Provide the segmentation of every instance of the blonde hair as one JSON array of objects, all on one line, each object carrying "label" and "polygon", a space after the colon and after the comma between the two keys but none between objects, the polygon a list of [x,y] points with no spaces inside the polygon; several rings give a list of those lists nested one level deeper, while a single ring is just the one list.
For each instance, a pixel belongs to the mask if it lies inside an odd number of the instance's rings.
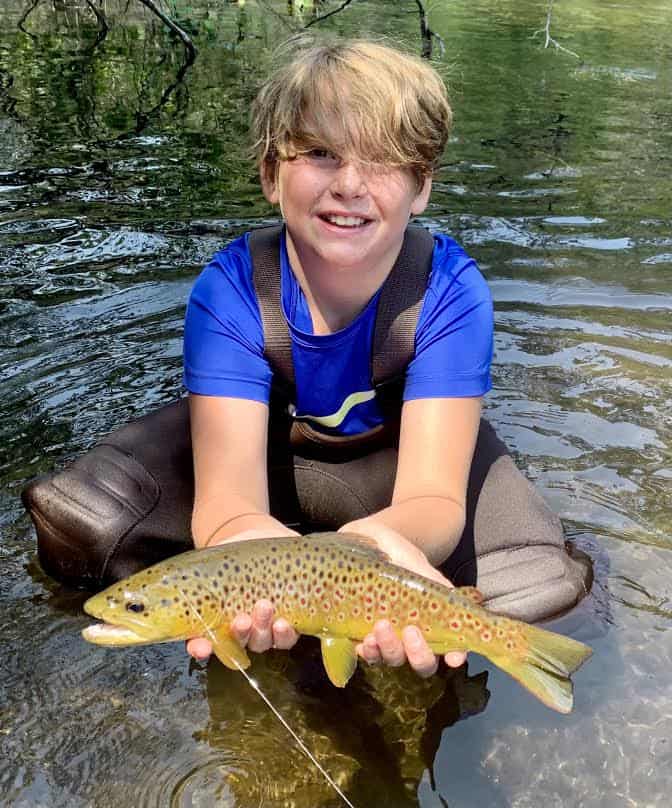
[{"label": "blonde hair", "polygon": [[325,149],[339,156],[354,156],[363,163],[411,169],[420,183],[435,169],[446,143],[452,120],[452,114],[445,86],[439,74],[425,61],[391,47],[366,40],[346,40],[306,47],[295,43],[292,49],[293,58],[279,67],[263,84],[252,106],[251,127],[254,154],[260,169],[272,167],[280,160],[291,159],[314,148]]}]

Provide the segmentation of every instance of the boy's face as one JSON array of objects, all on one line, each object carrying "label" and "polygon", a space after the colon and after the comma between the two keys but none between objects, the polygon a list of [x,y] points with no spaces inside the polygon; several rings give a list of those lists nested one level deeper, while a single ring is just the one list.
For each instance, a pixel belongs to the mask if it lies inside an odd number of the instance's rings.
[{"label": "boy's face", "polygon": [[274,166],[262,171],[262,186],[267,199],[273,204],[279,204],[289,234],[305,272],[310,272],[311,267],[324,266],[334,270],[359,269],[382,273],[389,270],[397,257],[410,216],[420,214],[426,207],[431,189],[431,179],[427,179],[420,189],[414,175],[408,170],[365,167],[354,159],[341,159],[324,150],[316,149],[290,160],[281,160]]}]

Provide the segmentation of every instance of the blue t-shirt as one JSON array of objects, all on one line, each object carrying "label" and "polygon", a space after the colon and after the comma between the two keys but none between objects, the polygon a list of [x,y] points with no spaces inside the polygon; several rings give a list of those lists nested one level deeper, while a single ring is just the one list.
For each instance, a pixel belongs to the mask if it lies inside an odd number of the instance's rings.
[{"label": "blue t-shirt", "polygon": [[[261,318],[253,284],[251,259],[246,234],[217,253],[195,282],[187,308],[184,342],[184,385],[191,393],[249,399],[268,403],[273,372],[264,356],[264,340]],[[493,339],[493,310],[489,290],[475,263],[456,242],[444,235],[436,235],[430,275],[416,330],[414,356],[407,368],[403,400],[442,397],[474,397],[484,395],[491,387],[490,374]],[[296,416],[320,431],[351,436],[369,430],[383,421],[371,383],[371,354],[379,292],[375,294],[361,313],[345,328],[329,335],[314,335],[308,304],[290,266],[283,234],[281,242],[281,293],[283,313],[289,325],[296,384]]]}]

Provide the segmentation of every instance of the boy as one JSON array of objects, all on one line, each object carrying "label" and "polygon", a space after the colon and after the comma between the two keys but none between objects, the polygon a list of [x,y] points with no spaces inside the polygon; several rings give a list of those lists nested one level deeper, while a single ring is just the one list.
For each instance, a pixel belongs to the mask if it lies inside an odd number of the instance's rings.
[{"label": "boy", "polygon": [[[294,421],[316,435],[316,444],[346,445],[396,423],[372,385],[370,370],[378,303],[404,245],[409,220],[426,210],[433,174],[446,144],[452,115],[441,78],[426,62],[371,41],[352,41],[304,48],[265,82],[253,106],[252,131],[263,191],[269,202],[278,205],[285,225],[279,241],[280,287],[276,308],[289,329],[295,388],[290,402]],[[430,271],[413,338],[413,355],[405,370],[398,433],[392,443],[373,445],[369,457],[390,466],[394,489],[382,505],[338,526],[341,531],[369,537],[399,565],[452,586],[436,568],[452,556],[475,564],[473,549],[453,553],[474,538],[466,539],[468,484],[478,437],[487,470],[504,454],[492,433],[479,428],[482,396],[489,390],[493,318],[489,291],[474,262],[449,237],[435,236]],[[269,432],[276,418],[271,387],[280,374],[269,360],[265,319],[246,235],[218,253],[196,282],[189,304],[185,330],[185,384],[188,388],[195,477],[192,535],[198,548],[236,540],[298,534],[273,515],[269,497]],[[366,661],[399,665],[407,661],[422,676],[432,675],[438,663],[416,627],[406,626],[399,637],[387,621],[379,622],[357,650]],[[285,620],[273,620],[272,605],[262,600],[249,615],[239,615],[231,628],[239,641],[254,651],[292,647],[298,636]],[[535,500],[529,511],[542,508],[536,527],[556,534],[538,540],[562,546],[560,523]],[[197,658],[210,654],[209,641],[199,637],[188,642],[188,651]],[[530,493],[527,485],[506,457],[513,488]],[[450,653],[445,661],[454,667],[463,663],[465,654]],[[356,484],[350,480],[350,496],[357,498]],[[477,500],[488,474],[474,495]]]}]

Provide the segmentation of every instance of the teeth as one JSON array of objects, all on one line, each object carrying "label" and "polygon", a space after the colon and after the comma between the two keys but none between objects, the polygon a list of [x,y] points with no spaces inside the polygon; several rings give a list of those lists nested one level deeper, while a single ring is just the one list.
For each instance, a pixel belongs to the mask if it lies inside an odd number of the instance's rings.
[{"label": "teeth", "polygon": [[360,217],[332,215],[326,215],[325,218],[331,223],[341,226],[351,227],[360,226],[366,222],[366,220]]}]

